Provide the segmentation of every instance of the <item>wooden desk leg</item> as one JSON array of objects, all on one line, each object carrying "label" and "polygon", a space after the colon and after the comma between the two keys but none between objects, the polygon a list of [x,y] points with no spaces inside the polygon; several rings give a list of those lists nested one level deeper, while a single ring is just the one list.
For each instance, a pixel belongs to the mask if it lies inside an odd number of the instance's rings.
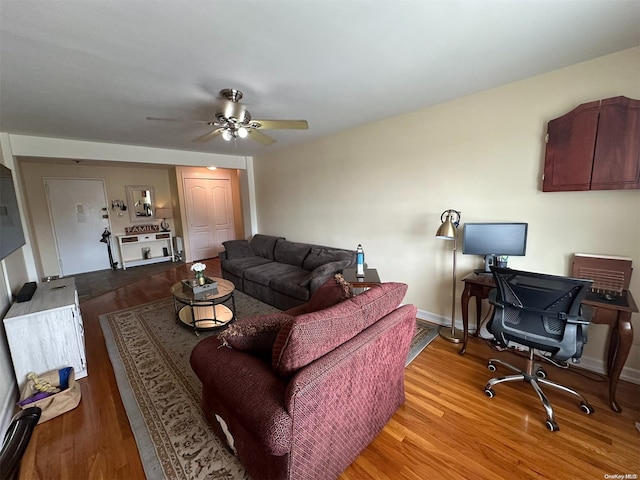
[{"label": "wooden desk leg", "polygon": [[480,296],[476,295],[475,297],[476,303],[476,311],[477,315],[476,324],[476,328],[473,334],[473,336],[478,337],[480,332],[481,322],[481,312],[482,304],[481,302],[482,300]]},{"label": "wooden desk leg", "polygon": [[609,397],[611,408],[618,413],[622,411],[616,399],[616,390],[621,371],[626,361],[631,348],[633,337],[633,330],[631,322],[631,312],[621,312],[618,313],[617,328],[612,329],[608,350],[607,368],[609,377]]},{"label": "wooden desk leg", "polygon": [[471,289],[469,284],[465,282],[465,287],[462,294],[461,299],[461,305],[463,325],[463,341],[462,348],[457,352],[461,355],[465,355],[467,345],[468,337],[468,306],[470,298],[470,291]]}]

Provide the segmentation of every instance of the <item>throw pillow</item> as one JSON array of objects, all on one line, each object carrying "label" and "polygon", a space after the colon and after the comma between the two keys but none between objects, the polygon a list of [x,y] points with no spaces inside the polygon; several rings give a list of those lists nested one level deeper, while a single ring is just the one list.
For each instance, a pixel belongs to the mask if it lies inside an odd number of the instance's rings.
[{"label": "throw pillow", "polygon": [[238,320],[218,335],[223,345],[260,356],[270,356],[275,339],[281,327],[293,318],[289,315],[279,312],[271,314],[247,318]]},{"label": "throw pillow", "polygon": [[247,240],[230,240],[222,243],[225,249],[228,261],[229,260],[255,256]]}]

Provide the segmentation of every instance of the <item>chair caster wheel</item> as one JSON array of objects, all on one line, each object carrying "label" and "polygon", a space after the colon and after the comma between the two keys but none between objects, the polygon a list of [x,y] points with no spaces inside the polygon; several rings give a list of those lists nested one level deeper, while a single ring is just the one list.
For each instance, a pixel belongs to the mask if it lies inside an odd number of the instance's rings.
[{"label": "chair caster wheel", "polygon": [[588,404],[584,402],[581,402],[580,405],[580,409],[586,414],[592,414],[594,411],[594,409]]},{"label": "chair caster wheel", "polygon": [[496,367],[492,362],[488,363],[487,367],[489,371],[494,372],[498,369]]},{"label": "chair caster wheel", "polygon": [[536,376],[541,379],[545,379],[547,375],[545,370],[543,368],[539,368],[536,373]]},{"label": "chair caster wheel", "polygon": [[559,431],[559,427],[557,423],[553,420],[548,420],[550,419],[546,420],[546,425],[548,429],[552,432],[554,432]]},{"label": "chair caster wheel", "polygon": [[495,396],[495,392],[493,389],[489,388],[485,388],[484,393],[487,397],[492,398]]}]

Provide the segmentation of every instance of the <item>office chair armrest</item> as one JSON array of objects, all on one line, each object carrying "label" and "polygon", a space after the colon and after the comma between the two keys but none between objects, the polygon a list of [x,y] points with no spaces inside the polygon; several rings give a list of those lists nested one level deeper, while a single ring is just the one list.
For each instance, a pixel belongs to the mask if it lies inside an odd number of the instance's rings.
[{"label": "office chair armrest", "polygon": [[590,312],[585,315],[581,310],[579,315],[572,315],[564,313],[558,314],[558,318],[572,324],[589,324],[593,315],[593,310],[589,308]]},{"label": "office chair armrest", "polygon": [[595,308],[592,307],[587,305],[581,305],[580,310],[580,315],[586,322],[584,323],[590,323],[595,313]]}]

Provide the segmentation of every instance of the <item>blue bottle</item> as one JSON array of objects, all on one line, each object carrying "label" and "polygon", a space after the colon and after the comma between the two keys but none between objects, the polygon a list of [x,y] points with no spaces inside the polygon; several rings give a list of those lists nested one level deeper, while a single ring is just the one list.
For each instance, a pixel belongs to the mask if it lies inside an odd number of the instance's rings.
[{"label": "blue bottle", "polygon": [[356,276],[359,277],[363,277],[365,276],[364,269],[364,252],[362,247],[361,244],[358,244],[356,252]]}]

